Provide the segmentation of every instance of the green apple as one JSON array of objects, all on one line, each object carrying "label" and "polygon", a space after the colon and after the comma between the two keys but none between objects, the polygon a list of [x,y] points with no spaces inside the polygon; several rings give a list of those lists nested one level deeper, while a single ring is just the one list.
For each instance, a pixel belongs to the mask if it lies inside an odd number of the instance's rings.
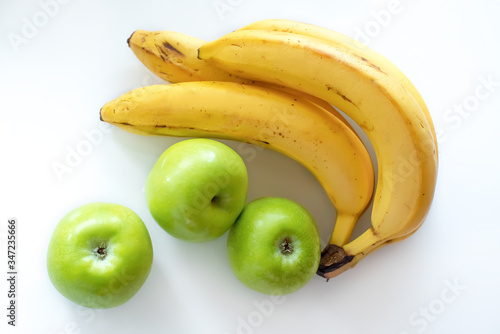
[{"label": "green apple", "polygon": [[301,288],[309,282],[315,274],[319,265],[321,249],[317,227],[313,217],[304,207],[293,201],[284,198],[266,197],[252,201],[246,205],[241,214],[229,232],[227,242],[227,251],[230,265],[236,277],[244,284],[250,288],[261,293],[271,295],[282,295],[291,293]]},{"label": "green apple", "polygon": [[146,198],[149,209],[156,222],[167,232],[175,238],[192,242],[203,242],[215,239],[224,234],[235,221],[246,203],[248,177],[245,164],[241,157],[230,147],[220,142],[211,139],[197,138],[180,141],[169,147],[159,158],[152,168],[148,176],[146,184]]},{"label": "green apple", "polygon": [[55,228],[49,244],[47,258],[47,268],[50,279],[56,289],[64,296],[75,303],[85,307],[94,308],[110,308],[123,304],[135,295],[145,282],[150,272],[153,259],[153,249],[149,233],[145,225],[138,215],[128,208],[122,205],[107,203],[90,203],[77,208],[65,215]]}]

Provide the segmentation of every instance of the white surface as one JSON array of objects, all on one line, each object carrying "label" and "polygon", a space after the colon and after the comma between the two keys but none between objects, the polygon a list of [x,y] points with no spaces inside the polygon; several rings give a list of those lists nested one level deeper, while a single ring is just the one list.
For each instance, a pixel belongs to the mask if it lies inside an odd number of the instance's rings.
[{"label": "white surface", "polygon": [[[500,262],[498,203],[500,198],[500,160],[498,152],[500,112],[500,76],[498,38],[500,4],[492,1],[380,1],[272,1],[264,0],[105,1],[31,0],[27,1],[1,1],[0,8],[1,175],[0,198],[2,278],[6,270],[6,219],[17,216],[19,244],[18,326],[14,329],[6,325],[7,288],[5,279],[1,279],[1,328],[9,327],[9,333],[230,333],[441,333],[500,333],[498,313]],[[415,235],[405,241],[381,249],[363,260],[357,267],[326,283],[318,276],[297,293],[276,299],[250,291],[235,279],[225,259],[225,237],[207,244],[194,245],[175,240],[162,231],[149,215],[144,198],[144,181],[153,163],[167,146],[180,139],[138,137],[114,128],[104,134],[98,115],[100,107],[106,102],[135,87],[161,82],[148,72],[127,46],[126,40],[135,29],[179,31],[209,40],[262,18],[288,18],[317,24],[360,39],[393,61],[413,81],[427,102],[440,136],[440,173],[434,203],[427,221]],[[153,240],[155,257],[151,275],[139,293],[123,306],[107,310],[83,309],[65,299],[52,287],[45,269],[46,248],[53,228],[64,214],[83,203],[105,200],[126,205],[138,213],[146,223]],[[298,164],[273,152],[256,149],[255,155],[246,157],[250,178],[249,200],[263,195],[287,196],[306,206],[316,218],[324,243],[329,235],[335,212],[316,180]],[[88,153],[59,179],[51,166],[56,162],[64,164],[71,149]],[[15,34],[26,39],[16,48],[8,39]],[[85,133],[94,133],[95,144],[89,145]],[[28,30],[26,22],[36,23],[39,28]],[[228,143],[241,152],[249,147]],[[488,86],[483,83],[488,78],[494,83]],[[364,38],[359,31],[369,31]],[[218,13],[215,6],[226,9]]]}]

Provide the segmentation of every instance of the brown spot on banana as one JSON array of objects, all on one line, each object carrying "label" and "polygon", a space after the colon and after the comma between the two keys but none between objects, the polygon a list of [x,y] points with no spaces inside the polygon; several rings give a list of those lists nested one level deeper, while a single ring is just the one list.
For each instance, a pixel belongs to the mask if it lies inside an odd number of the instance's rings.
[{"label": "brown spot on banana", "polygon": [[334,92],[344,100],[348,102],[353,105],[353,106],[358,107],[355,103],[343,94],[338,90],[329,85],[326,85],[326,89],[329,91],[333,90]]},{"label": "brown spot on banana", "polygon": [[170,50],[178,54],[179,55],[184,57],[185,56],[182,52],[177,49],[171,44],[167,42],[164,42],[163,45],[166,49]]},{"label": "brown spot on banana", "polygon": [[363,57],[361,57],[359,58],[369,66],[386,75],[387,75],[380,67],[374,64],[370,61],[367,59]]},{"label": "brown spot on banana", "polygon": [[143,52],[145,52],[152,55],[156,55],[151,49],[144,47],[141,48],[145,51]]},{"label": "brown spot on banana", "polygon": [[164,62],[168,62],[169,56],[167,52],[160,46],[157,45],[156,48],[157,46],[158,53],[161,58],[163,61]]}]

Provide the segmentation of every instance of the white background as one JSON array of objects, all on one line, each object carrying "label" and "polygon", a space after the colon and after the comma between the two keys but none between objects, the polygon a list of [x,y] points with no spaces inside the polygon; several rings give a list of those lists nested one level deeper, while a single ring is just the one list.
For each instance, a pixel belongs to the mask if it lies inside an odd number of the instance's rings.
[{"label": "white background", "polygon": [[[499,333],[500,223],[498,216],[500,193],[499,123],[500,119],[500,52],[498,41],[500,4],[493,1],[337,1],[201,0],[165,1],[30,0],[0,2],[0,110],[1,176],[0,193],[1,245],[0,260],[3,278],[6,272],[6,227],[8,217],[18,218],[18,326],[14,329],[6,325],[7,286],[5,278],[0,285],[0,328],[9,327],[9,333],[239,333],[373,333],[396,334],[433,333]],[[118,129],[103,128],[98,115],[101,105],[133,88],[161,82],[138,61],[125,42],[134,29],[181,31],[209,41],[251,22],[263,18],[287,18],[317,24],[359,39],[392,60],[415,83],[428,105],[440,138],[440,167],[435,199],[427,221],[413,237],[375,252],[354,268],[327,283],[318,276],[296,293],[276,299],[249,290],[235,279],[225,257],[225,236],[208,244],[194,245],[173,239],[157,226],[147,210],[144,195],[145,180],[150,168],[166,147],[181,139],[133,136]],[[67,212],[80,205],[99,200],[127,205],[142,217],[152,236],[155,258],[150,277],[136,296],[123,306],[106,310],[83,309],[65,299],[52,287],[46,272],[46,250],[53,228]],[[316,218],[323,242],[329,237],[335,212],[320,186],[303,167],[278,153],[257,149],[255,158],[246,160],[250,179],[249,200],[262,196],[284,196],[297,201],[309,209]],[[58,177],[53,164],[66,164],[69,153],[89,144],[86,134],[100,131],[102,135],[68,171]],[[365,216],[355,234],[366,228],[368,220]],[[237,150],[245,148],[238,143],[225,142]]]}]

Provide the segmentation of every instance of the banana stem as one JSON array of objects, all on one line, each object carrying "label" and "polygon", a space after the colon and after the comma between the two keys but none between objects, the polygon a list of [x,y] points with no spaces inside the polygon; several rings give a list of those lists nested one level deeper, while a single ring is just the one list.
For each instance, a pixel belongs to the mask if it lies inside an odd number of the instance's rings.
[{"label": "banana stem", "polygon": [[358,237],[344,246],[343,248],[347,254],[355,256],[362,254],[364,256],[368,254],[380,245],[386,242],[388,238],[381,238],[374,229],[375,228],[371,227]]},{"label": "banana stem", "polygon": [[327,281],[331,278],[335,277],[347,270],[352,268],[363,258],[378,247],[385,242],[385,239],[380,240],[373,228],[370,228],[354,240],[342,247],[332,244],[328,245],[322,253],[319,267],[317,271],[317,274],[327,279]]}]

